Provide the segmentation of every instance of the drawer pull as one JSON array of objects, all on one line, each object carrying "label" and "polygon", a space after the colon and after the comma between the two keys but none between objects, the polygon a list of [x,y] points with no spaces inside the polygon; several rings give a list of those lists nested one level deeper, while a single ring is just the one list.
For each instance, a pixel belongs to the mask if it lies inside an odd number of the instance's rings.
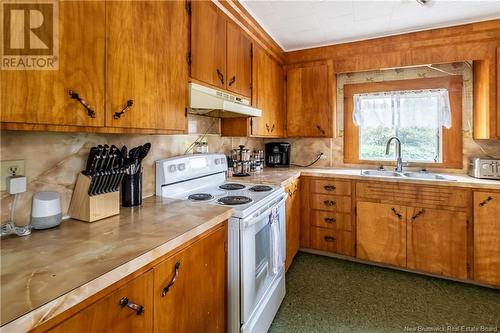
[{"label": "drawer pull", "polygon": [[128,100],[126,104],[122,110],[118,112],[115,112],[113,118],[116,119],[116,120],[121,118],[121,116],[132,108],[134,103],[133,100]]},{"label": "drawer pull", "polygon": [[137,315],[141,315],[144,311],[144,307],[141,305],[133,303],[130,303],[128,298],[127,297],[123,297],[120,301],[120,303],[119,303],[122,308],[125,307],[127,307],[135,311]]},{"label": "drawer pull", "polygon": [[423,209],[419,211],[414,215],[413,215],[411,219],[413,220],[411,221],[415,221],[418,217],[424,213],[425,213],[425,209],[424,211]]},{"label": "drawer pull", "polygon": [[96,118],[96,113],[88,103],[86,100],[82,99],[78,93],[74,91],[70,90],[69,89],[68,94],[72,100],[73,99],[79,102],[85,109],[89,118]]},{"label": "drawer pull", "polygon": [[485,199],[485,200],[480,203],[479,205],[482,207],[484,206],[492,200],[493,200],[493,197],[489,196]]},{"label": "drawer pull", "polygon": [[167,286],[163,288],[162,293],[162,297],[166,296],[166,295],[171,287],[174,285],[178,277],[180,266],[180,262],[176,262],[175,266],[175,270],[174,275],[172,279],[168,284]]},{"label": "drawer pull", "polygon": [[329,206],[330,207],[336,204],[336,202],[332,200],[326,200],[323,202],[325,206]]},{"label": "drawer pull", "polygon": [[391,209],[394,214],[400,219],[402,219],[402,215],[398,212],[397,211],[394,207]]},{"label": "drawer pull", "polygon": [[334,223],[336,222],[336,218],[334,218],[326,217],[325,219],[324,217],[324,222],[327,223]]},{"label": "drawer pull", "polygon": [[335,237],[331,236],[325,236],[324,239],[326,242],[333,242],[337,239]]},{"label": "drawer pull", "polygon": [[336,190],[336,186],[332,185],[325,185],[324,188],[326,191],[334,191]]}]

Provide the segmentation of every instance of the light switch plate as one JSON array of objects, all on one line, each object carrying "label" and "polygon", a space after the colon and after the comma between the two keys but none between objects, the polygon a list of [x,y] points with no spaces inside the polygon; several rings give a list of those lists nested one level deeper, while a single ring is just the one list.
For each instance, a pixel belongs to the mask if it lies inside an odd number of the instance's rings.
[{"label": "light switch plate", "polygon": [[7,177],[12,176],[18,176],[25,175],[25,160],[9,160],[7,161],[0,161],[0,191],[6,191],[6,181]]}]

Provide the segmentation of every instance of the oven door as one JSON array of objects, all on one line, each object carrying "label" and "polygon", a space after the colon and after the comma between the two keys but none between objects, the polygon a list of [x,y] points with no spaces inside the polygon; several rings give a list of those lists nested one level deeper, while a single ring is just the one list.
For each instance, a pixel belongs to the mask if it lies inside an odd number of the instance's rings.
[{"label": "oven door", "polygon": [[[287,195],[282,194],[265,208],[258,213],[253,215],[247,220],[243,220],[240,224],[240,238],[241,292],[241,324],[245,323],[260,304],[262,300],[270,288],[273,282],[283,271],[285,259],[285,203]],[[270,221],[270,217],[272,210],[277,207],[279,214],[279,238],[282,260],[279,265],[277,274],[272,274],[270,267],[270,234],[271,230]]]}]

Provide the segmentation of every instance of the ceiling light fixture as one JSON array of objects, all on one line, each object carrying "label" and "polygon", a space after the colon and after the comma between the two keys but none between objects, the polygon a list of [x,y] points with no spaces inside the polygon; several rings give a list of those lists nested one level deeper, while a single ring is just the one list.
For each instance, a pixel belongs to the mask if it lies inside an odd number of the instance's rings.
[{"label": "ceiling light fixture", "polygon": [[424,6],[430,1],[428,0],[416,0],[416,2],[423,6]]}]

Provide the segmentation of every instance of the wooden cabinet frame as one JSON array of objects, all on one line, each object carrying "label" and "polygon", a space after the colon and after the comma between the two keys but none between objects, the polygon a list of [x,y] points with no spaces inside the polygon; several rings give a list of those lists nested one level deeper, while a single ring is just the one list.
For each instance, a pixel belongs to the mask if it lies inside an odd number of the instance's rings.
[{"label": "wooden cabinet frame", "polygon": [[359,131],[352,121],[353,105],[353,94],[403,90],[430,89],[444,88],[448,90],[450,98],[451,118],[452,125],[450,129],[443,128],[442,144],[443,148],[443,163],[420,163],[412,162],[412,166],[432,167],[455,168],[460,169],[463,167],[462,150],[463,141],[462,126],[462,76],[446,76],[434,78],[430,78],[406,80],[387,81],[372,83],[350,84],[344,85],[344,163],[350,164],[395,165],[395,161],[383,161],[359,160]]}]

